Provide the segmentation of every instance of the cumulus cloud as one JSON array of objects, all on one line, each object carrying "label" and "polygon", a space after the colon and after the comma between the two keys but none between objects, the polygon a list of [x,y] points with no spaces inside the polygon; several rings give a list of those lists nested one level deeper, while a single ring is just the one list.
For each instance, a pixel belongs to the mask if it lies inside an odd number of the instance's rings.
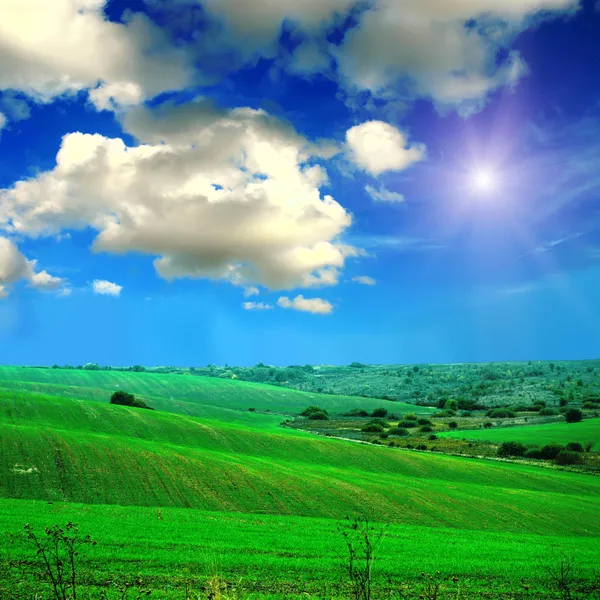
[{"label": "cumulus cloud", "polygon": [[426,155],[426,147],[422,144],[409,145],[406,137],[401,131],[389,124],[379,121],[370,121],[353,127],[346,132],[346,139],[350,152],[351,160],[364,170],[375,176],[390,170],[397,171],[404,170],[414,163],[424,159]]},{"label": "cumulus cloud", "polygon": [[94,293],[98,295],[107,295],[116,297],[120,296],[123,287],[115,283],[105,280],[93,280],[92,286]]},{"label": "cumulus cloud", "polygon": [[272,305],[262,302],[252,302],[244,302],[242,305],[245,310],[252,310],[261,311],[274,309]]},{"label": "cumulus cloud", "polygon": [[357,27],[350,30],[336,53],[341,74],[350,84],[376,93],[395,83],[401,83],[414,95],[428,97],[441,106],[457,106],[466,103],[475,108],[494,88],[516,82],[525,72],[524,62],[516,52],[509,53],[506,63],[499,65],[495,62],[498,49],[509,47],[516,35],[530,26],[535,18],[539,19],[575,9],[579,6],[579,0],[461,0],[455,3],[444,0],[377,0],[363,15]]},{"label": "cumulus cloud", "polygon": [[31,287],[43,291],[58,290],[65,282],[63,279],[50,275],[45,271],[36,272],[37,261],[28,259],[20,253],[16,245],[9,238],[0,237],[0,297],[5,297],[8,293],[10,286],[19,281],[27,281]]},{"label": "cumulus cloud", "polygon": [[258,288],[254,286],[250,286],[245,289],[243,294],[245,298],[256,296],[260,294],[260,292]]},{"label": "cumulus cloud", "polygon": [[93,247],[97,251],[120,253],[135,251],[158,257],[154,264],[159,275],[168,280],[182,277],[224,279],[241,286],[261,285],[275,290],[336,284],[347,257],[358,255],[359,251],[340,242],[340,236],[352,222],[350,214],[330,196],[322,196],[318,187],[325,171],[308,164],[312,146],[288,125],[261,111],[243,108],[223,112],[200,102],[190,106],[169,106],[156,113],[140,108],[124,118],[124,125],[144,144],[128,148],[122,140],[79,133],[64,136],[54,169],[0,191],[0,228],[30,236],[55,235],[66,229],[92,227],[99,232]]},{"label": "cumulus cloud", "polygon": [[352,278],[352,281],[361,285],[374,286],[376,285],[376,280],[368,276],[357,276]]},{"label": "cumulus cloud", "polygon": [[167,90],[183,87],[190,76],[187,56],[171,45],[164,32],[142,13],[131,14],[121,23],[107,21],[103,13],[105,0],[7,0],[0,3],[0,90],[19,90],[38,101],[46,102],[55,97],[85,89],[91,89],[90,99],[101,109],[134,103]]},{"label": "cumulus cloud", "polygon": [[378,189],[370,185],[366,185],[365,190],[374,201],[380,202],[399,203],[404,202],[405,198],[401,193],[393,192],[382,186]]},{"label": "cumulus cloud", "polygon": [[6,124],[7,120],[5,115],[1,112],[0,113],[0,132],[3,130]]},{"label": "cumulus cloud", "polygon": [[280,297],[277,301],[277,305],[282,308],[296,310],[298,311],[324,315],[332,313],[333,308],[332,304],[324,299],[318,298],[306,299],[303,295],[299,295],[292,299],[286,296]]}]

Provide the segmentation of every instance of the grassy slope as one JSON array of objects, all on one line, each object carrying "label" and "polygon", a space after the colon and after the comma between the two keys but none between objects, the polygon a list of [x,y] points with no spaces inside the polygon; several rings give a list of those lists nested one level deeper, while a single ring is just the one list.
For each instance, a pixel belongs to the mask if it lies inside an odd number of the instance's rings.
[{"label": "grassy slope", "polygon": [[584,444],[592,441],[597,449],[600,442],[600,419],[589,419],[578,423],[568,423],[564,422],[539,425],[522,426],[502,428],[494,428],[487,430],[468,430],[440,433],[439,437],[449,437],[502,442],[503,441],[517,441],[527,444],[535,444],[542,445],[552,442],[557,442],[563,444],[570,442],[578,442]]},{"label": "grassy slope", "polygon": [[402,451],[335,440],[319,439],[293,431],[270,432],[245,426],[198,420],[190,417],[64,399],[24,398],[0,398],[0,497],[128,505],[185,507],[218,510],[341,518],[349,512],[373,508],[376,516],[396,522],[439,527],[571,535],[600,535],[600,478],[519,466]]},{"label": "grassy slope", "polygon": [[[35,391],[43,394],[106,402],[113,391],[121,389],[139,396],[158,409],[200,416],[195,405],[211,406],[221,409],[246,410],[250,408],[282,414],[297,414],[311,404],[316,404],[332,412],[343,412],[352,408],[372,409],[383,406],[396,413],[414,412],[414,405],[369,398],[312,394],[266,385],[214,378],[181,375],[104,371],[93,371],[8,367],[0,367],[0,387],[20,391]],[[432,410],[425,408],[418,412],[427,412]]]}]

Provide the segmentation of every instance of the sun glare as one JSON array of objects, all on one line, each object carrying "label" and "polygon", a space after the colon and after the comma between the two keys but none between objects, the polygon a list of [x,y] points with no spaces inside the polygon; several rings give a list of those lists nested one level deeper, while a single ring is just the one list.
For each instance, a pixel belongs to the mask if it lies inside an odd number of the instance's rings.
[{"label": "sun glare", "polygon": [[496,178],[492,172],[485,170],[482,170],[475,172],[472,178],[472,183],[475,190],[481,192],[491,192],[496,188],[497,184]]}]

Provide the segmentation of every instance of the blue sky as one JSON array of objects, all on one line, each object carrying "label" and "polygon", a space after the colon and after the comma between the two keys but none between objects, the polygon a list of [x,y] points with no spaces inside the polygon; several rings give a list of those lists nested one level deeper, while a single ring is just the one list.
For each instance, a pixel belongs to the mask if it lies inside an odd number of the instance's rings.
[{"label": "blue sky", "polygon": [[600,77],[600,5],[582,0],[371,0],[275,1],[199,0],[108,2],[102,0],[10,1],[0,4],[0,364],[250,364],[442,362],[593,358],[600,355]]}]

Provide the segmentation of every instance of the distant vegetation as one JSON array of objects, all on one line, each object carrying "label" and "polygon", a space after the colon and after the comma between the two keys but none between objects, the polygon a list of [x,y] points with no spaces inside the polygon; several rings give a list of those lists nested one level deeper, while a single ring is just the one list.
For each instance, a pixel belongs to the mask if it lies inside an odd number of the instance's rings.
[{"label": "distant vegetation", "polygon": [[123,391],[117,391],[112,394],[110,400],[110,404],[113,404],[126,406],[146,409],[155,410],[149,406],[143,401],[139,399],[136,399],[134,395]]}]

